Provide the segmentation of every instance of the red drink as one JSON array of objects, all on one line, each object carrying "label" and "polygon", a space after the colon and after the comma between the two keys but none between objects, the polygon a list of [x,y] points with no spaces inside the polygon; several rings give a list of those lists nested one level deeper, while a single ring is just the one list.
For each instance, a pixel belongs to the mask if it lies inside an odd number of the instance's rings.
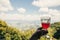
[{"label": "red drink", "polygon": [[42,27],[43,29],[47,29],[50,25],[50,23],[42,23]]}]

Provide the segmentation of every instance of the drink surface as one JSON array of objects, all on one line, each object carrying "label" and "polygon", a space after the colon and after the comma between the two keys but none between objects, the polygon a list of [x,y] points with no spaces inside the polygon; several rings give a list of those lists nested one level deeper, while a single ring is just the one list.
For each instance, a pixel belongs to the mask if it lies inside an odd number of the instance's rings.
[{"label": "drink surface", "polygon": [[43,29],[47,29],[50,25],[50,23],[42,23],[42,27]]}]

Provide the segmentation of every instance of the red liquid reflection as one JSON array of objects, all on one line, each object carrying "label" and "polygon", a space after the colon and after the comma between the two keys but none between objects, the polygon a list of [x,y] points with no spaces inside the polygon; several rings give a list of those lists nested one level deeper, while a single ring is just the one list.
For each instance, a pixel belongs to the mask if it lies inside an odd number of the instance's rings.
[{"label": "red liquid reflection", "polygon": [[42,27],[43,29],[47,29],[50,25],[50,23],[42,23]]}]

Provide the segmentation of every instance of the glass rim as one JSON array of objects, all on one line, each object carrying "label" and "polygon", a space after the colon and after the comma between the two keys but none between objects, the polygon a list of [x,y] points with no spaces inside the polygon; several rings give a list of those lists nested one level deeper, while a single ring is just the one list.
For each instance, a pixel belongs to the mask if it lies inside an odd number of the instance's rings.
[{"label": "glass rim", "polygon": [[51,19],[51,17],[41,17],[41,19]]}]

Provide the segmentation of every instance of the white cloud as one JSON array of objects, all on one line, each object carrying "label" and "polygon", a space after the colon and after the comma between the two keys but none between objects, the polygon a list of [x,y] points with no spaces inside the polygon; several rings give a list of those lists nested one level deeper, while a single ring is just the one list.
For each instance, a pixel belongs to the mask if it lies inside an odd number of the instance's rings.
[{"label": "white cloud", "polygon": [[52,16],[57,16],[57,18],[60,14],[60,11],[55,9],[49,9],[49,14],[54,15]]},{"label": "white cloud", "polygon": [[60,0],[35,0],[32,2],[32,6],[33,5],[41,8],[37,11],[42,12],[48,12],[49,11],[48,7],[51,7],[60,6]]},{"label": "white cloud", "polygon": [[48,14],[51,15],[52,22],[55,22],[60,21],[60,11],[55,9],[49,9],[49,10]]},{"label": "white cloud", "polygon": [[48,8],[47,7],[45,8],[41,8],[40,7],[39,12],[48,12]]},{"label": "white cloud", "polygon": [[13,10],[13,8],[10,2],[10,0],[0,0],[0,11],[6,11],[4,12],[11,10]]},{"label": "white cloud", "polygon": [[40,7],[48,7],[59,6],[60,4],[60,0],[35,0],[31,3],[34,5]]},{"label": "white cloud", "polygon": [[34,14],[35,15],[29,14],[29,15],[17,14],[18,13],[14,14],[10,14],[2,13],[0,15],[0,19],[5,20],[21,20],[30,21],[41,20],[39,19],[43,16],[46,16],[49,17],[47,16],[51,17],[52,21],[53,22],[60,21],[60,11],[55,9],[53,10],[54,9],[49,9],[49,12],[46,14],[42,15],[38,15]]},{"label": "white cloud", "polygon": [[24,20],[29,21],[40,20],[39,17],[40,19],[40,15],[29,15],[17,14],[11,14],[1,13],[0,15],[0,19],[5,20]]},{"label": "white cloud", "polygon": [[40,20],[40,15],[26,15],[24,20],[34,21],[35,20]]},{"label": "white cloud", "polygon": [[19,14],[21,15],[17,14],[13,14],[1,13],[0,16],[1,19],[6,20],[17,20],[22,19],[23,20],[24,15]]},{"label": "white cloud", "polygon": [[21,13],[25,13],[26,11],[27,10],[23,8],[20,8],[16,10],[19,11]]}]

